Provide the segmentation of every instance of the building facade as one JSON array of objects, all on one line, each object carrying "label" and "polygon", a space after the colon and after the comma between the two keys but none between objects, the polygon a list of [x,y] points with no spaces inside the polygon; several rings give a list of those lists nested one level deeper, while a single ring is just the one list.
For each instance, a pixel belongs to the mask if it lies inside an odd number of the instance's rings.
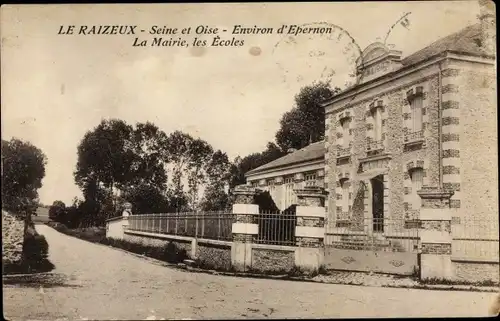
[{"label": "building facade", "polygon": [[[367,47],[357,62],[357,83],[325,102],[325,140],[314,144],[249,172],[246,179],[249,184],[269,191],[281,210],[295,203],[292,191],[309,184],[324,186],[327,194],[325,245],[331,245],[340,238],[334,237],[341,227],[344,235],[351,225],[360,227],[384,240],[406,230],[414,229],[423,207],[420,191],[431,188],[450,195],[451,227],[447,227],[453,239],[450,249],[443,252],[452,256],[456,263],[456,274],[463,274],[465,279],[472,262],[490,262],[493,273],[498,274],[498,170],[495,44],[496,40],[494,16],[484,10],[478,23],[441,39],[403,59],[402,53],[378,42]],[[406,250],[414,250],[418,243],[409,242]]]},{"label": "building facade", "polygon": [[494,57],[490,48],[486,48],[484,25],[476,24],[442,39],[402,60],[400,52],[387,48],[383,43],[376,43],[367,47],[358,61],[358,81],[357,85],[341,93],[325,104],[326,112],[325,168],[329,197],[328,219],[332,228],[344,221],[364,219],[391,219],[411,221],[418,218],[422,200],[417,193],[425,185],[453,192],[450,205],[454,212],[454,221],[459,224],[461,218],[472,215],[498,220],[498,192],[490,182],[497,180],[496,99],[496,74]]}]

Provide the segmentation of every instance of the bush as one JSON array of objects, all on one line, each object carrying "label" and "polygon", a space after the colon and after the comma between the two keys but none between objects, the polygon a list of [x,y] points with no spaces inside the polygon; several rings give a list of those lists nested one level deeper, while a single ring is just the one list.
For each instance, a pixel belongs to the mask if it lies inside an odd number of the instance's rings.
[{"label": "bush", "polygon": [[3,265],[3,274],[33,273],[34,272],[47,272],[52,270],[54,266],[48,259],[48,254],[49,246],[44,236],[30,231],[26,233],[23,245],[23,253],[22,260],[16,264]]},{"label": "bush", "polygon": [[48,244],[44,236],[36,234],[37,235],[27,234],[27,235],[24,241],[23,248],[23,259],[33,265],[41,264],[45,260],[47,259],[48,255]]}]

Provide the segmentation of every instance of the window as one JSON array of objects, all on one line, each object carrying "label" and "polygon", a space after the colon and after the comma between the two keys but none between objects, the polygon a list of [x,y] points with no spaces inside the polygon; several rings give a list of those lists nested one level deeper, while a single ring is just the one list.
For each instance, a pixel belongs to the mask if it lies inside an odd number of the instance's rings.
[{"label": "window", "polygon": [[350,122],[351,122],[350,118],[347,118],[342,121],[342,134],[343,132],[342,139],[342,147],[344,148],[348,148],[350,144],[351,140],[350,131]]},{"label": "window", "polygon": [[314,173],[309,173],[305,175],[305,185],[308,186],[315,186],[316,184],[316,174]]},{"label": "window", "polygon": [[412,210],[416,210],[420,209],[421,205],[421,199],[419,195],[418,196],[417,191],[421,189],[423,185],[423,169],[421,168],[416,168],[410,171],[410,173],[412,186],[411,188],[412,202]]},{"label": "window", "polygon": [[376,108],[372,110],[373,128],[373,140],[376,141],[381,141],[382,139],[382,125],[381,108]]},{"label": "window", "polygon": [[349,183],[347,179],[345,179],[341,181],[342,195],[341,204],[343,214],[344,213],[348,213],[349,209]]},{"label": "window", "polygon": [[423,99],[422,95],[414,96],[410,103],[411,113],[411,123],[410,132],[414,133],[421,132],[422,130],[422,113]]}]

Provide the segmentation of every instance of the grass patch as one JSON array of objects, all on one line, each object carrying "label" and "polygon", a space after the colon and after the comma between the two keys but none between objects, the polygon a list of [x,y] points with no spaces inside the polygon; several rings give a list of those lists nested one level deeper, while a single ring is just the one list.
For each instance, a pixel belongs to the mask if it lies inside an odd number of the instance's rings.
[{"label": "grass patch", "polygon": [[98,243],[122,249],[136,254],[142,255],[162,261],[170,263],[180,263],[187,259],[188,259],[187,251],[178,247],[172,242],[167,243],[164,247],[156,246],[152,246],[139,243],[135,243],[123,240],[108,238],[104,238]]},{"label": "grass patch", "polygon": [[496,282],[492,280],[475,281],[457,280],[452,280],[437,278],[430,278],[422,280],[419,282],[424,285],[458,285],[479,286],[498,286],[500,282]]}]

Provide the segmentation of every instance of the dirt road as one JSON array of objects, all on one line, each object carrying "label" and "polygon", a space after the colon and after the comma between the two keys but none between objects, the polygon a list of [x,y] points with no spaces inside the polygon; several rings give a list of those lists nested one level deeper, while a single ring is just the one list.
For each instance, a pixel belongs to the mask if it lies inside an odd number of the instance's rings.
[{"label": "dirt road", "polygon": [[25,320],[132,319],[173,319],[188,318],[192,319],[229,318],[324,318],[347,317],[392,317],[485,316],[495,293],[416,290],[322,284],[288,281],[242,278],[195,273],[165,267],[115,249],[66,236],[45,225],[38,225],[37,230],[46,237],[50,245],[50,259],[57,269],[47,276],[41,275],[36,283],[22,286],[14,284],[4,284],[4,317],[11,320]]}]

